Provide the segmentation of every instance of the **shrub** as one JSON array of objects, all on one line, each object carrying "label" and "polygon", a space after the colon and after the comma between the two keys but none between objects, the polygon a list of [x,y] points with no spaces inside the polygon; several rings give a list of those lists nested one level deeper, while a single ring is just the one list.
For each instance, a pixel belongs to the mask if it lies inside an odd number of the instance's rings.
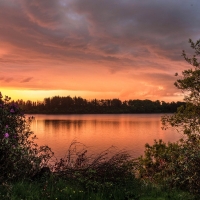
[{"label": "shrub", "polygon": [[86,147],[82,144],[75,141],[70,145],[67,156],[61,159],[57,163],[56,161],[54,170],[57,175],[63,179],[67,180],[71,179],[75,180],[82,185],[87,189],[91,189],[96,191],[103,188],[111,188],[115,185],[125,185],[129,182],[137,182],[135,178],[134,169],[134,161],[131,157],[127,152],[123,151],[115,152],[113,148],[109,148],[98,155],[87,155]]},{"label": "shrub", "polygon": [[178,108],[176,113],[172,115],[164,116],[162,118],[162,123],[164,129],[171,127],[175,128],[179,132],[184,135],[183,139],[175,143],[170,143],[166,144],[161,141],[155,141],[154,145],[150,146],[147,143],[144,156],[139,158],[139,168],[140,176],[145,179],[153,181],[156,183],[168,184],[172,187],[177,186],[183,189],[186,189],[191,192],[196,194],[200,194],[200,147],[200,64],[195,56],[200,56],[200,39],[195,43],[191,40],[189,40],[191,46],[195,51],[195,55],[191,58],[187,57],[183,50],[183,56],[187,62],[193,66],[193,69],[184,70],[181,77],[175,82],[175,86],[179,89],[185,94],[185,98],[186,104]]},{"label": "shrub", "polygon": [[47,146],[43,146],[39,147],[34,141],[36,137],[30,129],[30,124],[32,119],[25,116],[22,111],[18,106],[18,105],[10,101],[11,99],[7,96],[3,97],[0,92],[0,172],[1,170],[0,176],[0,180],[11,180],[20,178],[31,177],[44,166],[46,166],[53,153],[52,153],[51,149]]}]

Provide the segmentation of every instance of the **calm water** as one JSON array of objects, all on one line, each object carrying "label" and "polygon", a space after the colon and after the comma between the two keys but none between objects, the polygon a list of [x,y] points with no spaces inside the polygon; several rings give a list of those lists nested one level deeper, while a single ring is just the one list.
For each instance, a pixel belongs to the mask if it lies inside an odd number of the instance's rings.
[{"label": "calm water", "polygon": [[120,150],[125,149],[134,156],[138,156],[142,154],[144,150],[144,146],[146,143],[153,144],[154,139],[162,139],[166,142],[171,141],[171,142],[176,141],[182,136],[174,130],[169,130],[163,131],[161,128],[162,125],[160,121],[162,114],[92,114],[87,115],[33,115],[35,118],[32,123],[31,128],[38,137],[37,143],[40,145],[49,145],[55,153],[56,158],[63,157],[66,153],[70,144],[74,139],[88,146],[91,152],[99,153],[113,145]]}]

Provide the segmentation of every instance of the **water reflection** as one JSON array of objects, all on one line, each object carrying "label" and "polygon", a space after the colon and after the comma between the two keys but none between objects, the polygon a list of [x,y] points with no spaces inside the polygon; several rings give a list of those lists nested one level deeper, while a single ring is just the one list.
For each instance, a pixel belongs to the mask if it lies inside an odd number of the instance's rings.
[{"label": "water reflection", "polygon": [[142,154],[144,150],[144,146],[147,142],[151,144],[153,143],[154,139],[162,139],[167,142],[168,141],[177,141],[181,137],[176,131],[172,130],[163,131],[161,128],[161,114],[133,114],[105,115],[101,115],[95,114],[97,115],[34,115],[35,119],[32,124],[31,128],[35,132],[39,139],[38,142],[40,146],[45,144],[50,146],[56,154],[57,157],[61,157],[64,156],[71,142],[75,139],[80,142],[83,143],[96,153],[97,153],[106,149],[113,145],[121,149],[125,149],[129,151],[133,156],[138,156]]}]

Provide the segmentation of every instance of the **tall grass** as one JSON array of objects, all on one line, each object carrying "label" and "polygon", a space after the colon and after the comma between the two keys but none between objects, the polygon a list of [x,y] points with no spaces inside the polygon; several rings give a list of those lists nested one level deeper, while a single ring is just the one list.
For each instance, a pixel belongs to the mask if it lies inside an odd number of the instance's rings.
[{"label": "tall grass", "polygon": [[31,181],[25,180],[12,183],[5,183],[1,184],[0,189],[0,199],[19,200],[68,200],[110,200],[108,199],[117,200],[184,200],[194,200],[194,197],[188,193],[182,191],[165,189],[167,188],[154,187],[151,185],[146,185],[138,180],[134,179],[127,181],[126,185],[114,184],[105,184],[94,191],[92,187],[85,188],[80,182],[69,180],[64,180],[53,175],[50,177],[44,177],[39,180]]}]

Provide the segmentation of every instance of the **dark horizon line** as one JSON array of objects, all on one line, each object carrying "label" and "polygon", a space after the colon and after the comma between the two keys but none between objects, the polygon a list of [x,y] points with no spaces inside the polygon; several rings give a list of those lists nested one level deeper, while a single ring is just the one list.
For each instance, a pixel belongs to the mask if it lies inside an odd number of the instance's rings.
[{"label": "dark horizon line", "polygon": [[[147,98],[145,99],[141,99],[137,98],[133,99],[129,98],[131,99],[122,100],[119,98],[95,98],[87,99],[80,96],[75,96],[71,97],[70,95],[64,96],[57,95],[49,97],[44,97],[43,100],[29,100],[31,99],[25,100],[21,99],[13,100],[11,101],[22,101],[20,100],[28,102],[29,101],[34,103],[38,103],[43,102],[47,99],[52,99],[57,97],[60,98],[66,98],[68,97],[73,99],[77,98],[77,99],[79,98],[87,101],[90,102],[94,100],[98,101],[101,100],[119,100],[123,103],[124,102],[136,100],[143,101],[150,101],[154,102],[158,101],[161,102],[161,103],[166,101],[157,99],[158,100],[152,100]],[[179,100],[177,101],[167,101],[167,104],[168,103],[173,103],[173,102],[175,103],[180,102],[185,103],[185,101],[184,100],[180,101]]]}]

